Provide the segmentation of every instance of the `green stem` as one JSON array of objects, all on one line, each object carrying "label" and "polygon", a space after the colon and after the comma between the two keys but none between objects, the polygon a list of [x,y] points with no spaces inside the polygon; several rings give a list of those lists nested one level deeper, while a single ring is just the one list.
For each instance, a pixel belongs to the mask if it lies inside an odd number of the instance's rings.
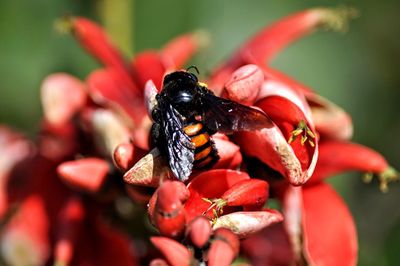
[{"label": "green stem", "polygon": [[104,26],[107,32],[110,36],[113,41],[117,44],[124,54],[130,57],[133,55],[134,23],[133,17],[134,9],[134,0],[100,0],[98,6],[98,12],[102,20]]}]

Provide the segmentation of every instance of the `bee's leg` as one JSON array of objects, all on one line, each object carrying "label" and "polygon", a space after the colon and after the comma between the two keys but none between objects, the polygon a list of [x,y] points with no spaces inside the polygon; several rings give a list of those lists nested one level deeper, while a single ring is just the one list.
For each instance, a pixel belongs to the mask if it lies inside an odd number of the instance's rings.
[{"label": "bee's leg", "polygon": [[160,143],[161,139],[161,127],[159,123],[153,123],[152,127],[151,128],[151,135],[150,146],[153,147],[162,147],[163,143]]}]

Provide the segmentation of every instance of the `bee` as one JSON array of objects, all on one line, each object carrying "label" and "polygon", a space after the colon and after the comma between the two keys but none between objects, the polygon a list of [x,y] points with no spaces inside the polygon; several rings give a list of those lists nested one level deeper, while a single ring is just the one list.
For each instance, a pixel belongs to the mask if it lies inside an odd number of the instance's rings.
[{"label": "bee", "polygon": [[196,75],[188,71],[175,71],[165,76],[161,92],[156,95],[156,105],[152,112],[153,123],[151,135],[154,144],[167,159],[173,174],[181,181],[187,181],[193,169],[200,169],[209,168],[219,160],[218,154],[211,136],[217,132],[231,134],[236,131],[250,131],[272,126],[271,119],[259,110],[226,99],[215,96],[205,83],[199,82]]}]

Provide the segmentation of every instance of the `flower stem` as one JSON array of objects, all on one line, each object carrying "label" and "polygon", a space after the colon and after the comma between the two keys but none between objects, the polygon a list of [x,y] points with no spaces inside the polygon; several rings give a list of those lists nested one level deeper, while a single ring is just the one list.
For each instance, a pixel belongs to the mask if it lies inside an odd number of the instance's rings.
[{"label": "flower stem", "polygon": [[110,36],[113,41],[117,44],[126,56],[131,57],[133,54],[134,49],[133,45],[134,33],[134,22],[133,18],[134,8],[134,0],[101,0],[97,6],[99,14],[101,18],[105,28],[107,32]]}]

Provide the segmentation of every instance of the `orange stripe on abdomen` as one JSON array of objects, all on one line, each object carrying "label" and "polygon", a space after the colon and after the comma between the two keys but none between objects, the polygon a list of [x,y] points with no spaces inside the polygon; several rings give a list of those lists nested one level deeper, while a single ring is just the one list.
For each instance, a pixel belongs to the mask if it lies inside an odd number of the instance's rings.
[{"label": "orange stripe on abdomen", "polygon": [[197,123],[195,124],[191,124],[185,127],[184,130],[184,131],[189,137],[197,135],[203,128],[203,125],[201,123]]},{"label": "orange stripe on abdomen", "polygon": [[208,147],[203,150],[199,152],[196,152],[195,157],[194,155],[194,159],[195,161],[200,160],[210,155],[210,153],[212,150],[212,146],[210,146]]},{"label": "orange stripe on abdomen", "polygon": [[208,143],[210,139],[209,134],[207,133],[203,133],[192,137],[191,140],[195,147],[196,148],[198,148]]},{"label": "orange stripe on abdomen", "polygon": [[194,167],[198,169],[211,167],[219,158],[215,150],[213,142],[210,138],[210,136],[205,129],[202,123],[196,122],[185,126],[183,130],[191,139],[192,144],[195,148],[194,163]]}]

